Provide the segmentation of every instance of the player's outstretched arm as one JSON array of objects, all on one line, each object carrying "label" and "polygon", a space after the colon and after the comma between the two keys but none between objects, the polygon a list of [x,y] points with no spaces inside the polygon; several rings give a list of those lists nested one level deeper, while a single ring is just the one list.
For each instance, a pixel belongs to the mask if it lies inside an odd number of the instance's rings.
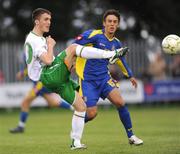
[{"label": "player's outstretched arm", "polygon": [[[116,60],[118,61],[115,62],[122,72],[126,78],[130,79],[134,76],[133,75],[132,71],[128,65],[124,56],[125,55],[121,56]],[[134,81],[133,79],[132,81]]]}]

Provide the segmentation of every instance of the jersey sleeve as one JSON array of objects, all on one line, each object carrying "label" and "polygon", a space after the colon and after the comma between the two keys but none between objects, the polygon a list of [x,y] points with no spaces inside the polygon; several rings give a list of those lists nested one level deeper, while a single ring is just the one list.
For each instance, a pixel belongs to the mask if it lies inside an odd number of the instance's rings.
[{"label": "jersey sleeve", "polygon": [[30,64],[33,58],[33,45],[31,43],[27,42],[26,42],[24,46],[25,56],[25,60],[27,64]]},{"label": "jersey sleeve", "polygon": [[74,43],[80,44],[81,45],[85,45],[89,44],[94,43],[95,40],[95,36],[90,37],[92,36],[91,35],[93,32],[93,30],[90,30],[86,31],[75,38]]},{"label": "jersey sleeve", "polygon": [[116,61],[116,63],[119,67],[124,75],[128,78],[131,78],[133,75],[132,71],[129,67],[125,59],[125,57],[120,57],[119,60]]},{"label": "jersey sleeve", "polygon": [[[122,57],[121,57],[116,61],[116,65],[117,64],[124,75],[125,77],[130,78],[134,75],[133,74],[132,71],[128,65],[124,56]],[[116,38],[117,42],[117,49],[121,48],[123,46],[121,42]]]}]

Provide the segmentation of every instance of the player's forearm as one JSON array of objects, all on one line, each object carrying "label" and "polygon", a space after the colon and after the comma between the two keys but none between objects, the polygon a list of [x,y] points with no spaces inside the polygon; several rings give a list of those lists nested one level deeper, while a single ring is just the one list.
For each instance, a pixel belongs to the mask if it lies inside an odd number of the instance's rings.
[{"label": "player's forearm", "polygon": [[120,57],[120,59],[116,61],[116,63],[119,67],[124,75],[128,78],[130,78],[134,75],[133,74],[131,70],[123,57]]},{"label": "player's forearm", "polygon": [[53,61],[53,56],[51,54],[47,53],[43,55],[43,58],[41,58],[42,62],[46,65],[51,65]]},{"label": "player's forearm", "polygon": [[52,62],[53,62],[54,54],[53,52],[54,46],[48,46],[47,57],[47,61],[49,64],[50,66]]},{"label": "player's forearm", "polygon": [[53,53],[53,47],[50,47],[49,45],[47,52],[43,53],[40,57],[41,61],[45,64],[47,65],[51,65],[53,61],[54,56]]},{"label": "player's forearm", "polygon": [[52,36],[49,36],[46,38],[47,44],[48,49],[46,53],[43,54],[45,55],[43,55],[41,60],[45,63],[43,64],[50,65],[51,65],[54,59],[54,54],[53,53],[54,47],[56,43],[54,39],[52,38],[50,37]]}]

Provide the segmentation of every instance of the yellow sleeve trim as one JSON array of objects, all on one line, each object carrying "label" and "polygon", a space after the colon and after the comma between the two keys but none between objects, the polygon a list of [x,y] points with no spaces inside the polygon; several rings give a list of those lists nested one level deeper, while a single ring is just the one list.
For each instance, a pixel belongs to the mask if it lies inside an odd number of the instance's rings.
[{"label": "yellow sleeve trim", "polygon": [[102,30],[93,30],[89,36],[88,38],[90,38],[98,34],[103,34]]},{"label": "yellow sleeve trim", "polygon": [[24,77],[28,75],[28,71],[26,67],[23,72],[23,75]]},{"label": "yellow sleeve trim", "polygon": [[116,63],[119,67],[124,75],[127,77],[128,77],[128,73],[121,60],[117,60]]}]

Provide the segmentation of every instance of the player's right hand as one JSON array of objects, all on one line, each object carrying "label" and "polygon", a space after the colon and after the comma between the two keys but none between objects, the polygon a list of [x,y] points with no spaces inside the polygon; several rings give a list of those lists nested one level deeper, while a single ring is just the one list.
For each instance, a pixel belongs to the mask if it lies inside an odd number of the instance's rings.
[{"label": "player's right hand", "polygon": [[130,80],[132,84],[136,89],[138,85],[136,78],[132,77],[131,76]]},{"label": "player's right hand", "polygon": [[51,36],[47,36],[49,37],[46,37],[46,39],[48,47],[54,47],[56,43],[56,42]]}]

